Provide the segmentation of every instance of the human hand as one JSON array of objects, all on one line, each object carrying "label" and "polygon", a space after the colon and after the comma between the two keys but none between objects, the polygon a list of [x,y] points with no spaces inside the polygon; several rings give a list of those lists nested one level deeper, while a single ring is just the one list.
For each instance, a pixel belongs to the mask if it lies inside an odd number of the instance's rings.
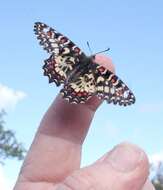
[{"label": "human hand", "polygon": [[[127,143],[123,143],[115,147],[114,149],[107,153],[93,164],[89,166],[80,169],[81,153],[83,143],[96,110],[100,106],[101,102],[97,97],[93,97],[87,101],[87,103],[78,105],[70,104],[59,96],[58,96],[49,109],[43,118],[34,140],[22,167],[19,177],[14,190],[153,190],[154,188],[151,183],[147,180],[149,171],[149,166],[147,157],[143,150],[134,145]],[[105,64],[108,69],[114,72],[114,67],[110,59],[99,55],[96,57],[96,61],[101,64]]]}]

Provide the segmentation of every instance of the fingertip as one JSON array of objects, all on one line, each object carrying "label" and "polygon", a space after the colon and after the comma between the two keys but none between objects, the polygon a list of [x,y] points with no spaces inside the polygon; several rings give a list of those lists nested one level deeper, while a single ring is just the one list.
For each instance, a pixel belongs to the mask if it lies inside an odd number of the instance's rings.
[{"label": "fingertip", "polygon": [[149,170],[149,163],[148,158],[144,151],[141,148],[134,144],[126,142],[122,142],[124,143],[119,144],[103,158],[102,162],[106,162],[110,164],[116,170],[122,172],[129,172],[138,168],[141,167],[145,168],[146,172]]},{"label": "fingertip", "polygon": [[132,190],[142,189],[148,177],[149,173],[149,163],[148,158],[146,154],[141,148],[136,145],[129,143],[125,142],[118,145],[111,151],[105,155],[99,160],[94,164],[97,165],[105,165],[106,168],[107,166],[107,171],[110,171],[110,180],[112,180],[112,174],[115,178],[116,175],[119,180],[119,184],[113,184],[118,190],[123,188],[121,187],[126,187],[123,189],[127,190],[134,189]]},{"label": "fingertip", "polygon": [[112,60],[111,57],[106,56],[101,54],[97,54],[95,57],[95,62],[96,62],[101,65],[108,69],[112,72],[115,73],[115,65],[114,65]]},{"label": "fingertip", "polygon": [[85,108],[92,112],[95,112],[99,106],[100,106],[103,101],[104,100],[99,99],[97,96],[93,96],[84,103],[74,104],[75,103],[70,103],[66,100],[63,98],[61,94],[59,94],[56,98],[54,102],[55,106],[60,107],[58,108],[63,108],[64,110],[64,107],[74,109],[72,108],[76,109],[76,107],[80,108],[80,110],[85,109]]},{"label": "fingertip", "polygon": [[100,99],[96,96],[94,96],[90,98],[84,105],[85,106],[92,112],[95,112],[100,105],[102,104],[103,100]]}]

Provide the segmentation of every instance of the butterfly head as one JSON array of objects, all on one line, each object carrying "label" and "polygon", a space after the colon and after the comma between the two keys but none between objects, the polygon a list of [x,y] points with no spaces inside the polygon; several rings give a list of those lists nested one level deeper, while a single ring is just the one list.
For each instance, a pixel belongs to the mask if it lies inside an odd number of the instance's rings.
[{"label": "butterfly head", "polygon": [[108,48],[102,51],[98,52],[94,54],[93,54],[92,50],[88,41],[87,40],[87,45],[90,52],[92,56],[92,57],[98,54],[103,53],[110,50],[110,48]]}]

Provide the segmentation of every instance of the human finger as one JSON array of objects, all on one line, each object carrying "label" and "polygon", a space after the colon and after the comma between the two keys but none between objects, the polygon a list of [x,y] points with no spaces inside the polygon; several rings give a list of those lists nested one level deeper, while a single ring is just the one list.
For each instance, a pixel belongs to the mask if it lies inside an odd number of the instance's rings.
[{"label": "human finger", "polygon": [[[79,105],[70,104],[59,95],[52,104],[46,113],[42,120],[31,147],[26,158],[21,171],[19,179],[23,180],[25,179],[37,181],[48,181],[57,182],[62,180],[72,172],[80,167],[81,151],[82,144],[85,138],[92,120],[95,112],[101,102],[97,97],[93,97],[84,104],[77,104]],[[100,64],[105,64],[107,68],[114,72],[114,67],[110,58],[107,58],[101,55],[96,55],[96,61]]]}]

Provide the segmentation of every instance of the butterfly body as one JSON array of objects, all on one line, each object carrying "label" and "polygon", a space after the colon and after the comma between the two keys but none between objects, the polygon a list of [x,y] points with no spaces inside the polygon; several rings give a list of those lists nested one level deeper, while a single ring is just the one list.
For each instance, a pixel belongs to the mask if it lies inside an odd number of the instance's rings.
[{"label": "butterfly body", "polygon": [[79,77],[81,77],[87,73],[91,68],[92,72],[93,73],[94,73],[96,68],[94,62],[94,57],[91,56],[91,57],[84,56],[84,57],[80,59],[80,64],[76,65],[73,72],[70,75],[68,79],[68,82],[72,82],[73,81]]},{"label": "butterfly body", "polygon": [[43,65],[44,75],[49,77],[49,83],[55,82],[57,86],[64,85],[64,86],[61,90],[61,94],[63,98],[67,100],[71,103],[84,103],[90,98],[95,95],[102,99],[106,100],[108,103],[112,103],[126,106],[135,103],[135,98],[133,94],[130,90],[116,75],[106,68],[100,65],[96,61],[96,55],[86,56],[75,44],[66,37],[52,28],[43,23],[37,22],[34,27],[34,30],[40,43],[47,52],[50,53],[50,57],[44,61],[46,63]]}]

